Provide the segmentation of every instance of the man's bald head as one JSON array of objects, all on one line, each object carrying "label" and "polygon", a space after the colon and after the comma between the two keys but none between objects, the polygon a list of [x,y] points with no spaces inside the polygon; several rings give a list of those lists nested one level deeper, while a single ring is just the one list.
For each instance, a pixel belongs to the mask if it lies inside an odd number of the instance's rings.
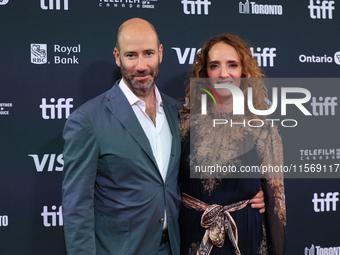
[{"label": "man's bald head", "polygon": [[156,28],[149,22],[143,19],[139,18],[133,18],[124,22],[118,29],[116,33],[116,47],[119,52],[120,50],[119,40],[123,30],[126,29],[135,29],[145,31],[152,30],[156,36],[157,40],[157,44],[158,48],[160,46],[160,42],[158,34]]}]

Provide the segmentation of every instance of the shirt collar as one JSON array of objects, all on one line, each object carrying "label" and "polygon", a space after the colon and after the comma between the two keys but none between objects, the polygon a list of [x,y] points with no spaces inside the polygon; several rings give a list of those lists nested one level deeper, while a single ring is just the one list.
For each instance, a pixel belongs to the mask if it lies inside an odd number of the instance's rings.
[{"label": "shirt collar", "polygon": [[[131,106],[137,104],[137,102],[144,102],[144,101],[138,98],[131,90],[126,84],[122,78],[119,83],[119,86],[122,91],[126,97],[129,102]],[[156,105],[157,110],[161,107],[163,106],[162,99],[159,91],[156,85],[155,86]]]}]

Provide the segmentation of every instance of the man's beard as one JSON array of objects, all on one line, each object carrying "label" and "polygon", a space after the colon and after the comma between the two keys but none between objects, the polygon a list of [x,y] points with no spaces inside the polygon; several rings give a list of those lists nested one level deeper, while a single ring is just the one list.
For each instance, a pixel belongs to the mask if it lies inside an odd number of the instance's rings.
[{"label": "man's beard", "polygon": [[[125,67],[121,61],[121,67],[120,67],[122,75],[126,82],[135,89],[141,91],[145,92],[147,91],[154,86],[156,78],[158,77],[159,69],[160,64],[158,62],[158,64],[155,69],[156,70],[151,69],[147,69],[142,72],[135,70],[131,73],[128,73],[127,69]],[[137,82],[132,79],[136,76],[141,76],[139,75],[143,75],[145,76],[150,75],[151,77],[150,81],[144,86],[142,88],[141,85]]]}]

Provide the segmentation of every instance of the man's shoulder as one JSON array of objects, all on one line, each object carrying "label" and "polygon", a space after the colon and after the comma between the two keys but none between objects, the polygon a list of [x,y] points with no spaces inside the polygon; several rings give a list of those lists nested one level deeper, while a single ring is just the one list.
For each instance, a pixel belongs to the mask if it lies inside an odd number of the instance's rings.
[{"label": "man's shoulder", "polygon": [[177,110],[179,110],[183,108],[183,104],[181,103],[180,102],[180,101],[173,98],[161,92],[161,94],[160,92],[163,101],[168,104],[172,106],[173,107],[177,108]]},{"label": "man's shoulder", "polygon": [[106,111],[106,103],[112,99],[113,95],[116,90],[115,86],[112,87],[112,88],[93,98],[87,101],[81,105],[75,110],[73,111],[69,117],[70,118],[71,118],[75,115],[80,115],[78,114],[88,117],[101,115],[102,111]]},{"label": "man's shoulder", "polygon": [[109,90],[87,101],[77,108],[75,111],[80,112],[84,114],[88,114],[94,111],[96,111],[103,107],[104,103],[108,100],[107,97]]}]

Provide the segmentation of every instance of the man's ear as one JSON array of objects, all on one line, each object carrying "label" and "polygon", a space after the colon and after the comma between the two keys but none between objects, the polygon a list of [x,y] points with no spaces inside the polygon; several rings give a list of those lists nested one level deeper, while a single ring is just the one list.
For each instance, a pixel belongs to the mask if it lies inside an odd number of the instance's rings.
[{"label": "man's ear", "polygon": [[159,49],[159,63],[163,62],[162,61],[163,53],[163,46],[164,45],[160,44]]},{"label": "man's ear", "polygon": [[118,50],[115,46],[114,50],[114,54],[116,63],[119,68],[120,66],[120,56],[119,58],[120,55]]}]

